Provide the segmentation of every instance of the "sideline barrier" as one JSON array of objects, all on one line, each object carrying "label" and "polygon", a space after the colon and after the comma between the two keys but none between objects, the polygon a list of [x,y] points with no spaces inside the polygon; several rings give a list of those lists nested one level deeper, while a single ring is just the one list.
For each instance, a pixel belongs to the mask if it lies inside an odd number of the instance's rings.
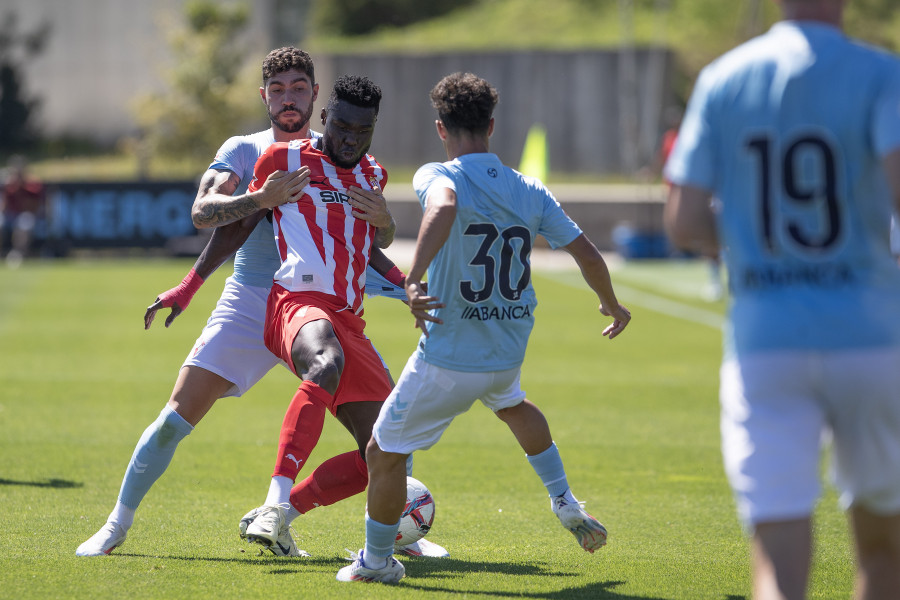
[{"label": "sideline barrier", "polygon": [[[198,255],[211,230],[199,231],[193,227],[190,212],[197,189],[196,181],[171,181],[167,182],[110,182],[47,183],[48,217],[46,228],[45,254],[62,256],[72,250],[121,249],[130,248],[155,249],[176,255]],[[663,185],[559,185],[549,186],[568,214],[579,223],[595,244],[603,251],[619,251],[631,258],[663,257],[669,252],[662,234]],[[423,212],[410,184],[400,183],[386,188],[386,196],[397,224],[397,237],[415,239]]]},{"label": "sideline barrier", "polygon": [[176,247],[191,238],[198,238],[200,233],[192,224],[190,213],[197,189],[195,181],[172,181],[168,182],[107,182],[47,183],[48,210],[46,243],[53,248],[53,254],[64,255],[71,249],[126,248],[163,248]]}]

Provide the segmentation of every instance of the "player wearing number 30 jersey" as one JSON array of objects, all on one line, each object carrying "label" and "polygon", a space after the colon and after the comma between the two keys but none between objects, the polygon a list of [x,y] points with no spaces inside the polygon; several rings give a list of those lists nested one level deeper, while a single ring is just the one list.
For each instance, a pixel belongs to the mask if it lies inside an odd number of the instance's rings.
[{"label": "player wearing number 30 jersey", "polygon": [[544,236],[553,248],[565,246],[583,233],[578,225],[570,219],[548,189],[538,180],[524,175],[504,165],[495,153],[474,153],[460,156],[448,162],[425,164],[417,172],[412,183],[425,210],[430,189],[449,188],[457,194],[457,236],[450,236],[430,267],[443,276],[429,281],[429,294],[442,299],[447,307],[435,309],[434,316],[443,320],[443,326],[429,321],[420,342],[419,355],[428,362],[448,369],[485,372],[517,368],[522,364],[529,335],[533,327],[537,302],[530,276],[530,255],[536,234]]},{"label": "player wearing number 30 jersey", "polygon": [[[433,446],[452,421],[479,400],[508,425],[551,498],[551,509],[584,550],[592,553],[606,543],[607,529],[583,509],[569,487],[563,463],[542,411],[526,397],[520,385],[520,371],[537,304],[530,276],[529,258],[536,235],[543,235],[553,247],[563,247],[576,259],[584,277],[602,303],[599,311],[615,319],[601,334],[614,339],[630,322],[630,312],[617,301],[604,258],[539,181],[510,170],[490,149],[489,140],[494,128],[493,110],[500,96],[489,82],[471,73],[456,73],[443,78],[431,91],[432,104],[437,110],[436,129],[447,153],[448,162],[423,165],[413,179],[424,211],[411,267],[405,283],[410,309],[424,335],[378,415],[366,453],[370,477],[366,521],[366,546],[336,576],[340,582],[396,582],[406,574],[404,566],[390,556],[404,503],[405,461],[409,453]],[[427,269],[428,296],[422,284]]]}]

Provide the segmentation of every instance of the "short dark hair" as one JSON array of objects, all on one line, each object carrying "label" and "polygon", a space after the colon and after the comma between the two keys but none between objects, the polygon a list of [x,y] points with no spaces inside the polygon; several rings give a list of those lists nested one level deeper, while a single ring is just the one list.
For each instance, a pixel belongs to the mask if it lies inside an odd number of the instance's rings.
[{"label": "short dark hair", "polygon": [[369,79],[363,76],[343,75],[335,81],[328,103],[329,108],[337,101],[341,100],[362,108],[374,108],[377,114],[382,96],[381,88]]},{"label": "short dark hair", "polygon": [[270,51],[264,59],[262,65],[262,69],[263,85],[271,78],[280,73],[293,69],[300,71],[308,75],[312,83],[315,83],[314,65],[310,55],[306,52],[292,46],[287,46]]},{"label": "short dark hair", "polygon": [[486,80],[471,73],[456,72],[443,78],[435,85],[430,94],[431,102],[444,126],[451,132],[464,130],[482,134],[488,130],[493,111],[499,100],[498,92]]}]

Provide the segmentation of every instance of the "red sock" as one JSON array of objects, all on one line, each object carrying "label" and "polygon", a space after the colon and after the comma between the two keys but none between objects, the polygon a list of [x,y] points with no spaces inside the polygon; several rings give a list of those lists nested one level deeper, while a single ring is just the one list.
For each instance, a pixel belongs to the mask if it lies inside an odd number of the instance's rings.
[{"label": "red sock", "polygon": [[316,445],[322,432],[327,405],[331,400],[331,396],[316,384],[310,381],[304,381],[299,387],[288,408],[281,429],[275,469],[272,476],[284,476],[294,480]]},{"label": "red sock", "polygon": [[291,490],[290,501],[293,507],[300,513],[304,513],[318,506],[327,506],[357,494],[365,490],[368,480],[367,465],[356,450],[330,458],[318,467],[304,480],[298,484]]}]

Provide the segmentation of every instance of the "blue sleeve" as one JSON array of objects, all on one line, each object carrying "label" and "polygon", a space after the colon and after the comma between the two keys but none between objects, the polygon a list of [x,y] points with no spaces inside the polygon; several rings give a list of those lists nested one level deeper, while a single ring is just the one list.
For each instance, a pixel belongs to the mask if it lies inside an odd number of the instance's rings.
[{"label": "blue sleeve", "polygon": [[539,187],[538,192],[542,197],[542,216],[541,223],[538,233],[545,237],[551,248],[555,249],[567,245],[577,238],[582,232],[581,228],[566,214],[559,203],[547,188],[538,183]]},{"label": "blue sleeve", "polygon": [[[230,138],[221,146],[208,169],[227,170],[232,172],[239,176],[242,180],[245,179],[247,174],[252,172],[257,156],[257,151],[253,145],[246,143],[245,136],[235,136]],[[248,148],[252,151],[247,152]]]},{"label": "blue sleeve", "polygon": [[713,75],[708,67],[701,72],[691,97],[673,149],[664,169],[665,178],[677,185],[689,185],[711,191],[715,189],[716,177],[715,159],[716,153],[710,115],[713,89],[711,83]]},{"label": "blue sleeve", "polygon": [[419,199],[421,206],[425,209],[428,194],[430,189],[434,186],[445,187],[456,191],[456,186],[452,179],[448,175],[446,167],[441,163],[433,162],[435,163],[428,163],[419,168],[415,174],[413,180],[413,186]]},{"label": "blue sleeve", "polygon": [[383,296],[407,301],[407,297],[404,289],[389,282],[383,276],[370,266],[367,266],[366,275],[365,293],[369,296]]}]

